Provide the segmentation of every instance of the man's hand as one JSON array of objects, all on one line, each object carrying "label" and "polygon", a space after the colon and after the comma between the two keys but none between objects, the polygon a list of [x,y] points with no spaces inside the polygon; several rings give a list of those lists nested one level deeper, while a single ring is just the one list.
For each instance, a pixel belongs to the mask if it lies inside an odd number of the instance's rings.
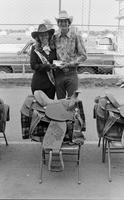
[{"label": "man's hand", "polygon": [[64,61],[60,64],[56,66],[60,69],[62,69],[71,67],[75,67],[77,64],[78,63],[74,61],[68,62],[64,62]]},{"label": "man's hand", "polygon": [[66,68],[70,67],[74,67],[78,64],[76,63],[78,62],[72,61],[68,63],[63,62],[62,65],[63,67],[60,69],[65,68],[68,67]]},{"label": "man's hand", "polygon": [[62,69],[66,67],[66,63],[64,62],[63,62],[57,67],[60,69]]}]

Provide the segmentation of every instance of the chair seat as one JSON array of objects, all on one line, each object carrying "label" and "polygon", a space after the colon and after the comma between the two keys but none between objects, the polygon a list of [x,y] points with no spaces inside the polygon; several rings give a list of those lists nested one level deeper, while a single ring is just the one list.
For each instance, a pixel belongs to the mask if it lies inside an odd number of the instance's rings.
[{"label": "chair seat", "polygon": [[63,144],[61,148],[61,150],[78,150],[79,149],[79,145],[77,144]]},{"label": "chair seat", "polygon": [[[62,154],[63,155],[70,155],[74,156],[74,155],[78,158],[74,161],[76,161],[78,168],[78,184],[81,184],[80,167],[80,160],[81,148],[82,144],[64,143],[64,141],[61,147],[59,152],[55,152],[51,149],[46,149],[42,148],[43,147],[41,143],[41,161],[40,174],[40,182],[38,183],[42,183],[43,164],[45,164],[46,163],[45,154],[48,154],[49,155],[48,164],[48,170],[50,171],[59,172],[64,170],[64,162]],[[59,160],[53,159],[54,156],[56,156],[60,159]]]},{"label": "chair seat", "polygon": [[113,147],[122,148],[123,150],[124,146],[124,145],[121,144],[123,143],[116,141],[111,141],[111,146]]},{"label": "chair seat", "polygon": [[[78,148],[82,145],[71,143],[63,143],[61,148],[60,149],[60,150],[65,151],[75,151],[80,149]],[[52,149],[45,149],[45,153],[47,153]]]}]

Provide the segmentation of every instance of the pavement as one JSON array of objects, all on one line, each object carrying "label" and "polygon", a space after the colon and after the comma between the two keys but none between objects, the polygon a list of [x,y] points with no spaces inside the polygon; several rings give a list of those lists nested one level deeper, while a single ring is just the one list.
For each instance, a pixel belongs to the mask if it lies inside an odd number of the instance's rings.
[{"label": "pavement", "polygon": [[82,93],[80,97],[83,99],[83,103],[86,116],[86,123],[87,129],[86,136],[86,140],[81,152],[80,169],[81,173],[81,185],[77,184],[77,171],[76,162],[71,162],[72,160],[75,161],[75,156],[64,157],[65,169],[61,172],[49,172],[47,164],[43,167],[43,183],[39,185],[40,159],[40,143],[31,142],[30,140],[22,140],[21,135],[20,117],[19,113],[20,107],[25,98],[30,91],[29,87],[22,88],[22,87],[11,87],[6,89],[4,88],[0,88],[0,92],[1,96],[10,106],[10,112],[11,121],[7,123],[6,133],[9,145],[10,146],[6,146],[3,139],[0,140],[0,199],[69,199],[114,200],[120,200],[124,199],[124,158],[123,154],[112,154],[112,180],[111,184],[108,180],[108,162],[102,163],[101,158],[101,146],[99,149],[97,145],[98,140],[95,121],[93,118],[93,111],[94,99],[96,96],[105,94],[105,92],[110,92],[115,95],[123,101],[123,93],[124,89],[120,88],[83,88]]},{"label": "pavement", "polygon": [[105,164],[101,162],[101,148],[98,148],[97,143],[90,143],[86,142],[82,148],[80,164],[81,180],[81,185],[77,184],[77,169],[76,162],[69,162],[70,161],[75,161],[75,156],[64,157],[65,169],[61,172],[49,172],[46,164],[43,169],[43,180],[42,184],[39,184],[39,174],[40,170],[39,166],[40,162],[40,143],[38,143],[29,141],[25,143],[11,143],[6,147],[4,143],[1,143],[0,150],[0,198],[3,199],[78,199],[113,200],[117,200],[124,199],[124,194],[123,190],[124,184],[124,158],[122,154],[117,156],[112,155],[112,183],[108,182],[108,166],[107,161]]}]

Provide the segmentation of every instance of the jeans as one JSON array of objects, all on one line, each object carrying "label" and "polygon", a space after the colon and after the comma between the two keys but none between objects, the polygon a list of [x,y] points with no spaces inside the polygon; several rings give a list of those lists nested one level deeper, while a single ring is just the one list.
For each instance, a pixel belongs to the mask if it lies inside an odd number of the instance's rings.
[{"label": "jeans", "polygon": [[56,73],[55,74],[55,78],[56,94],[58,99],[61,99],[66,98],[66,96],[67,94],[67,97],[72,97],[71,96],[73,95],[74,91],[78,89],[78,78],[77,73],[76,71],[66,72],[60,71]]}]

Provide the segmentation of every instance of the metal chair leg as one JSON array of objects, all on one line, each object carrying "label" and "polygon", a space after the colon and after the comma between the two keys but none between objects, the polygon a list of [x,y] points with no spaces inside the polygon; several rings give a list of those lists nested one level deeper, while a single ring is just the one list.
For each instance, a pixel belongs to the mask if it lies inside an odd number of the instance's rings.
[{"label": "metal chair leg", "polygon": [[50,150],[49,155],[48,170],[51,171],[52,158],[52,150]]},{"label": "metal chair leg", "polygon": [[46,164],[45,152],[44,148],[42,151],[43,163],[44,164]]},{"label": "metal chair leg", "polygon": [[107,145],[107,139],[105,139],[104,152],[104,163],[106,161],[106,157]]},{"label": "metal chair leg", "polygon": [[110,141],[106,142],[108,143],[108,161],[109,175],[109,182],[112,182],[111,171],[111,162],[110,149]]},{"label": "metal chair leg", "polygon": [[4,137],[6,144],[7,147],[8,145],[8,143],[5,132],[3,132]]},{"label": "metal chair leg", "polygon": [[64,169],[64,164],[62,155],[62,151],[60,149],[59,155],[62,168],[63,171]]},{"label": "metal chair leg", "polygon": [[40,178],[39,183],[41,184],[42,183],[42,179],[43,169],[43,148],[41,143],[41,152],[40,157],[41,155],[40,162]]},{"label": "metal chair leg", "polygon": [[104,137],[103,139],[103,143],[102,150],[102,162],[105,163],[106,155],[107,141]]},{"label": "metal chair leg", "polygon": [[78,148],[78,159],[77,163],[78,167],[78,184],[81,184],[81,180],[80,171],[80,157],[81,149],[81,145],[79,145]]},{"label": "metal chair leg", "polygon": [[105,146],[105,140],[103,136],[102,147],[102,161],[104,164],[105,160],[104,156]]},{"label": "metal chair leg", "polygon": [[77,157],[78,155],[77,160],[77,165],[79,165],[80,155],[81,144],[80,146],[79,144],[78,148],[78,152]]},{"label": "metal chair leg", "polygon": [[98,146],[99,147],[100,147],[101,141],[101,137],[99,137]]}]

